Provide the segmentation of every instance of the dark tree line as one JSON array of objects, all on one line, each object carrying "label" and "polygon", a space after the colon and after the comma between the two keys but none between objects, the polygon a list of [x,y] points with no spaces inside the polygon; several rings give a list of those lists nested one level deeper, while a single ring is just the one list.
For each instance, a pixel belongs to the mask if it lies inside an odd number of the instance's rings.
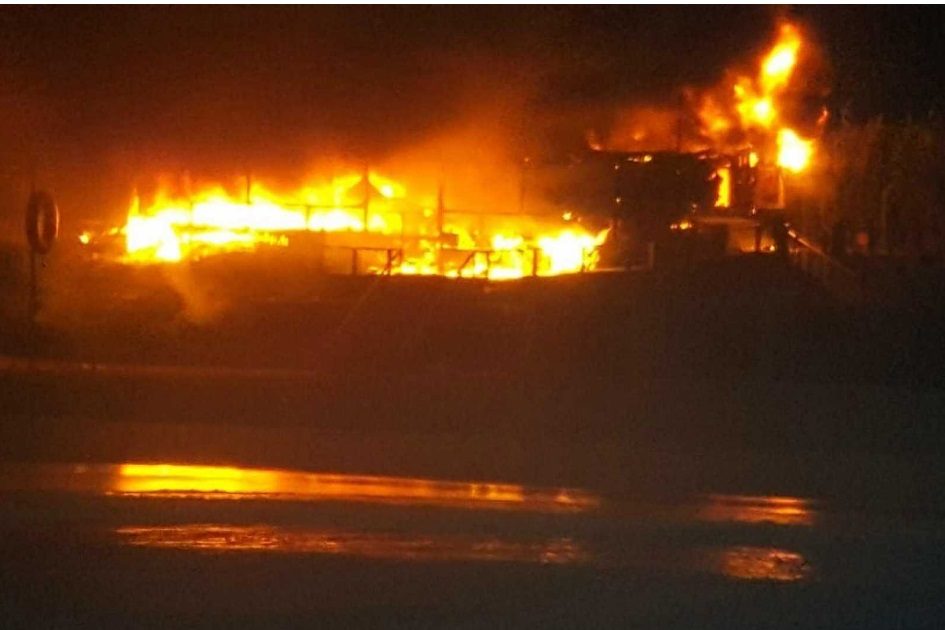
[{"label": "dark tree line", "polygon": [[888,122],[879,117],[864,124],[845,123],[826,135],[822,143],[824,158],[820,181],[810,200],[816,210],[811,227],[828,239],[847,238],[846,247],[869,254],[941,259],[945,250],[945,121],[933,115],[922,121]]}]

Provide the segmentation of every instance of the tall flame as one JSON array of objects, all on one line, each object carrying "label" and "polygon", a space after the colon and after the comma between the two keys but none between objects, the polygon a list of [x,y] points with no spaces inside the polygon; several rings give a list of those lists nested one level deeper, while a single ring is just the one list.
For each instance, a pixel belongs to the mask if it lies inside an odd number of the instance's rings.
[{"label": "tall flame", "polygon": [[[804,44],[801,34],[796,26],[785,22],[779,29],[776,41],[759,62],[756,76],[736,75],[730,79],[726,94],[711,93],[702,95],[698,113],[703,133],[723,147],[727,144],[726,138],[735,130],[751,138],[768,140],[761,143],[776,145],[775,163],[779,166],[793,172],[803,171],[811,164],[814,152],[814,140],[802,137],[795,129],[785,124],[784,108],[788,90],[793,79]],[[731,101],[731,110],[724,105]]]}]

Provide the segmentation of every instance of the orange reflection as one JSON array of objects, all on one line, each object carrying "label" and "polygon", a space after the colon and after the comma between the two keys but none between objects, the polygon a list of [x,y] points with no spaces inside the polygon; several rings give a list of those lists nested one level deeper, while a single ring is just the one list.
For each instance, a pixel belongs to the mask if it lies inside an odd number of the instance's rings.
[{"label": "orange reflection", "polygon": [[713,522],[766,523],[781,525],[793,525],[812,526],[816,517],[810,501],[793,497],[730,495],[708,495],[698,508],[696,517],[701,520]]},{"label": "orange reflection", "polygon": [[182,492],[199,493],[259,494],[282,492],[279,475],[274,471],[228,467],[163,464],[122,464],[118,472],[118,481],[115,490],[122,493]]},{"label": "orange reflection", "polygon": [[130,463],[120,465],[108,484],[106,492],[110,494],[185,498],[238,498],[301,500],[328,500],[435,505],[470,509],[499,508],[533,511],[585,510],[599,507],[599,498],[584,491],[569,489],[532,489],[516,484],[440,481],[412,478],[309,473],[293,471],[228,467],[167,464],[139,464]]},{"label": "orange reflection", "polygon": [[741,580],[764,580],[784,582],[802,581],[811,575],[811,566],[801,554],[777,548],[740,546],[728,548],[710,555],[712,568],[723,576]]},{"label": "orange reflection", "polygon": [[405,534],[296,529],[262,525],[245,526],[204,524],[189,524],[173,526],[121,527],[115,530],[127,545],[211,552],[259,552],[338,555],[406,561],[491,561],[525,563],[560,564],[584,563],[590,560],[590,555],[578,544],[568,538],[557,538],[535,542],[519,542],[493,538],[479,538],[462,535],[434,535],[412,536]]}]

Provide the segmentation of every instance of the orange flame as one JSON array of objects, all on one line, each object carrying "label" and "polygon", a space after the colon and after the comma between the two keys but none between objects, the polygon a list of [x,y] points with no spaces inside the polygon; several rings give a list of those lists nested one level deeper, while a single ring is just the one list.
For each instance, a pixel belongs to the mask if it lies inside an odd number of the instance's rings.
[{"label": "orange flame", "polygon": [[[287,247],[293,234],[305,232],[363,235],[346,241],[348,247],[402,251],[393,269],[382,269],[387,273],[486,277],[490,279],[509,279],[532,275],[555,275],[593,269],[598,261],[597,250],[607,237],[607,231],[592,233],[577,224],[556,217],[530,221],[507,219],[501,229],[490,229],[477,213],[464,213],[477,219],[464,221],[453,213],[444,221],[442,208],[430,207],[426,198],[409,196],[406,186],[397,181],[373,172],[366,174],[355,172],[326,181],[310,181],[295,190],[280,194],[261,182],[256,182],[239,196],[216,184],[185,195],[175,195],[168,186],[161,187],[146,207],[135,194],[123,230],[127,261],[138,263],[178,262],[224,252],[251,251],[263,246]],[[383,271],[375,267],[365,271]]]},{"label": "orange flame", "polygon": [[[777,165],[795,173],[803,171],[810,166],[814,152],[814,141],[800,136],[796,131],[784,124],[784,110],[787,90],[791,85],[804,44],[801,34],[795,25],[784,23],[779,30],[777,40],[760,61],[755,77],[736,75],[727,89],[729,95],[708,94],[701,96],[698,115],[703,134],[722,146],[727,144],[726,138],[735,129],[753,139],[778,146],[774,161]],[[724,102],[731,102],[731,110],[725,106]]]}]

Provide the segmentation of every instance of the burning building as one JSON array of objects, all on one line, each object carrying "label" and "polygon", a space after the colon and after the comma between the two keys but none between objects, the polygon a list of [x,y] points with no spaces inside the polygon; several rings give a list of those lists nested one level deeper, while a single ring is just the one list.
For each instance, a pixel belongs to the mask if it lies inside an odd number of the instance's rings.
[{"label": "burning building", "polygon": [[147,196],[135,191],[125,224],[99,234],[83,233],[79,239],[100,254],[125,263],[143,265],[176,263],[229,253],[282,250],[315,258],[327,272],[374,273],[393,275],[441,275],[451,277],[478,277],[496,280],[579,272],[594,269],[598,262],[597,250],[606,238],[606,231],[593,231],[561,217],[544,214],[528,215],[506,209],[456,210],[448,206],[444,191],[415,195],[406,185],[371,170],[352,170],[344,175],[310,179],[293,190],[278,190],[247,177],[240,186],[209,185],[195,189],[184,177],[175,182],[163,181]]},{"label": "burning building", "polygon": [[[715,88],[682,91],[679,111],[627,118],[601,142],[595,140],[584,154],[558,159],[529,159],[521,171],[521,200],[476,206],[438,185],[417,187],[410,180],[379,169],[352,166],[311,176],[291,187],[248,176],[228,185],[213,182],[197,185],[184,175],[160,182],[153,190],[136,189],[123,224],[97,234],[85,233],[79,238],[100,255],[135,265],[170,264],[227,254],[265,250],[305,255],[328,273],[477,277],[497,280],[580,272],[599,268],[604,244],[612,249],[627,240],[651,244],[673,227],[683,228],[704,217],[751,217],[761,210],[781,210],[785,206],[783,175],[805,172],[814,161],[816,136],[825,119],[804,127],[797,125],[799,96],[794,75],[808,48],[796,26],[785,23],[778,29],[776,41],[751,71],[729,71]],[[654,132],[675,116],[672,138],[654,139]]]},{"label": "burning building", "polygon": [[[683,89],[678,104],[670,108],[634,107],[620,113],[609,134],[589,131],[587,151],[544,163],[533,173],[533,188],[582,213],[608,219],[613,230],[610,246],[632,251],[617,255],[619,260],[639,261],[648,247],[651,258],[653,245],[697,226],[758,231],[758,217],[779,218],[786,209],[785,181],[808,175],[816,159],[816,142],[826,122],[826,111],[820,108],[810,116],[806,86],[796,76],[803,64],[815,56],[796,25],[784,23],[778,27],[776,39],[751,70],[728,70],[718,84],[706,89]],[[752,236],[735,249],[773,249],[769,233],[766,246],[760,236]]]}]

